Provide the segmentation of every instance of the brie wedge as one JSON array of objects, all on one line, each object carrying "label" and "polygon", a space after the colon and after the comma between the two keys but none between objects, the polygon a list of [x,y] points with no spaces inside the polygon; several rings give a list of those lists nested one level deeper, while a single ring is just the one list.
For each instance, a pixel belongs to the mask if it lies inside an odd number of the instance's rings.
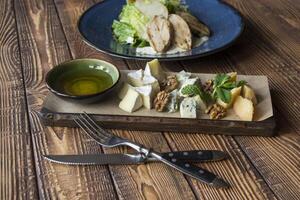
[{"label": "brie wedge", "polygon": [[197,118],[197,105],[195,99],[191,97],[186,97],[188,98],[184,98],[180,105],[180,114],[182,118]]},{"label": "brie wedge", "polygon": [[127,74],[128,83],[133,86],[136,87],[143,86],[143,71],[141,68],[140,70],[134,71]]},{"label": "brie wedge", "polygon": [[165,78],[165,74],[161,67],[160,63],[159,63],[158,59],[155,59],[147,63],[145,68],[144,75],[151,76],[155,77],[158,81],[163,81]]},{"label": "brie wedge", "polygon": [[121,89],[118,94],[118,97],[121,99],[123,99],[125,96],[129,88],[132,88],[132,86],[127,83],[124,83],[123,87]]},{"label": "brie wedge", "polygon": [[151,109],[153,104],[153,98],[154,98],[152,86],[150,85],[145,85],[147,86],[136,87],[135,90],[140,94],[141,94],[143,100],[143,104],[147,109]]},{"label": "brie wedge", "polygon": [[119,107],[123,110],[131,113],[139,109],[143,105],[143,101],[142,97],[135,89],[130,87],[127,92],[123,99],[119,104]]}]

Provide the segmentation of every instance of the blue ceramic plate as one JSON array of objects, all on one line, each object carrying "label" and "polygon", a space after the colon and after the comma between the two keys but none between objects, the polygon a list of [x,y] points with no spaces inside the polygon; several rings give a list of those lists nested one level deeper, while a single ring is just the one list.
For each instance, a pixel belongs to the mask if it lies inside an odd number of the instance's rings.
[{"label": "blue ceramic plate", "polygon": [[78,28],[85,41],[90,45],[100,51],[113,56],[131,59],[136,59],[147,60],[155,58],[159,58],[161,60],[178,60],[189,59],[208,55],[222,50],[229,46],[239,37],[243,30],[244,24],[241,15],[234,9],[230,6],[218,0],[185,0],[190,12],[202,21],[208,26],[212,33],[208,41],[202,45],[189,51],[173,54],[151,55],[143,55],[136,52],[136,49],[127,45],[123,45],[118,43],[114,40],[111,28],[114,19],[118,19],[120,13],[124,4],[126,4],[126,0],[106,0],[93,6],[82,15],[78,23]]}]

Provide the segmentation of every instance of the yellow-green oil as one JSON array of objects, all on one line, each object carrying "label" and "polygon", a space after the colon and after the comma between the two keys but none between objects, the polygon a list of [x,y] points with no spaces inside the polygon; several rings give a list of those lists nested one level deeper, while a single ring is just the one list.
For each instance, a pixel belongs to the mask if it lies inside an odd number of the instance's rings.
[{"label": "yellow-green oil", "polygon": [[90,95],[102,92],[113,85],[113,81],[110,75],[107,73],[101,70],[90,70],[86,71],[82,71],[81,73],[71,73],[67,75],[65,75],[62,81],[63,87],[65,92],[70,95],[79,96]]}]

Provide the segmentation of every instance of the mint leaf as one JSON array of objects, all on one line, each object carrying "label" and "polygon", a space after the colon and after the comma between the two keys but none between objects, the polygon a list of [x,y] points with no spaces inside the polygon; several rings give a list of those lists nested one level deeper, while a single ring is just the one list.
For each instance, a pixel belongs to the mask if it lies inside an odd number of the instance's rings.
[{"label": "mint leaf", "polygon": [[207,103],[211,102],[212,99],[210,94],[207,93],[203,91],[202,90],[199,86],[195,85],[186,85],[186,86],[182,88],[181,93],[184,95],[190,96],[194,96],[199,95],[201,99]]},{"label": "mint leaf", "polygon": [[222,85],[226,82],[230,80],[230,76],[226,74],[217,74],[214,79],[214,88],[215,88]]},{"label": "mint leaf", "polygon": [[230,90],[237,87],[237,84],[234,82],[228,82],[224,83],[221,87],[226,89],[230,89]]},{"label": "mint leaf", "polygon": [[228,90],[221,88],[217,88],[216,91],[218,98],[220,98],[223,102],[228,103],[230,103],[231,99],[231,92]]}]

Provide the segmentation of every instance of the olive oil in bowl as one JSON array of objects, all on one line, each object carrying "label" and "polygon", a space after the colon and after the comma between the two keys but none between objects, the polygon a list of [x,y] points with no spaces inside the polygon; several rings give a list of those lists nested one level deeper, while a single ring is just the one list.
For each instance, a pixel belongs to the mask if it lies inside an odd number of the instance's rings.
[{"label": "olive oil in bowl", "polygon": [[67,75],[62,77],[61,83],[57,83],[63,85],[64,91],[68,94],[74,96],[80,96],[91,95],[99,93],[104,91],[113,85],[113,81],[110,75],[107,73],[101,70],[87,70],[89,71],[84,71],[80,74],[76,73]]},{"label": "olive oil in bowl", "polygon": [[49,90],[56,95],[63,98],[67,98],[73,100],[84,103],[90,103],[95,102],[104,98],[110,98],[112,90],[114,89],[120,79],[120,73],[118,69],[113,65],[107,62],[101,60],[95,59],[77,59],[67,62],[63,63],[55,67],[49,71],[46,77],[46,84]]}]

